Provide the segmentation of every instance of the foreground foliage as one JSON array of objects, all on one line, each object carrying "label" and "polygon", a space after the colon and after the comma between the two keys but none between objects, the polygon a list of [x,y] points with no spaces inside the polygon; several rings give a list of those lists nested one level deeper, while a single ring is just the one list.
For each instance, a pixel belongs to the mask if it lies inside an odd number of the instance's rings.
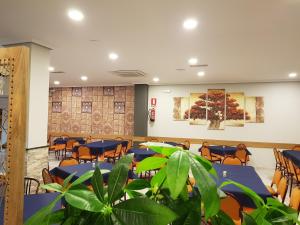
[{"label": "foreground foliage", "polygon": [[[224,186],[231,184],[235,185],[244,191],[255,203],[257,209],[250,214],[243,214],[243,225],[269,225],[276,224],[281,225],[300,224],[297,218],[297,212],[285,206],[275,199],[269,198],[265,204],[263,199],[247,187],[232,181],[226,181],[218,187],[215,181],[217,174],[210,162],[201,157],[181,148],[170,148],[154,146],[149,146],[161,156],[147,158],[138,164],[137,173],[153,170],[160,170],[150,181],[139,179],[127,184],[127,179],[133,155],[126,155],[119,160],[109,175],[108,185],[104,186],[102,174],[108,171],[102,171],[97,167],[95,171],[88,172],[70,184],[74,174],[65,179],[63,186],[56,184],[43,185],[43,188],[61,193],[50,205],[43,208],[33,216],[26,221],[25,225],[47,225],[51,224],[72,225],[89,225],[93,224],[108,225],[198,225],[208,222],[214,225],[234,225],[233,221],[226,214],[220,210],[220,199],[226,195],[220,190]],[[193,189],[192,193],[188,194],[189,176],[190,172],[192,173],[198,188]],[[62,199],[66,202],[66,207],[57,211],[52,212],[57,202]],[[92,190],[82,183],[91,180]],[[128,200],[124,196],[129,196]]]}]

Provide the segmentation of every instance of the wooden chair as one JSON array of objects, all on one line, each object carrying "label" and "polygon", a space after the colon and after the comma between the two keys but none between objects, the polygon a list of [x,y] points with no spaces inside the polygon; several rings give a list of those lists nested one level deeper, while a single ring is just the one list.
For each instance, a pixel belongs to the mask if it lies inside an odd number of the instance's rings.
[{"label": "wooden chair", "polygon": [[115,140],[122,141],[125,139],[121,137],[116,137]]},{"label": "wooden chair", "polygon": [[243,165],[242,161],[237,157],[233,156],[227,156],[223,159],[222,164],[229,165]]},{"label": "wooden chair", "polygon": [[65,149],[65,159],[66,157],[66,153],[68,152],[72,152],[74,146],[79,144],[75,139],[71,139],[67,141]]},{"label": "wooden chair", "polygon": [[273,152],[275,159],[276,165],[275,166],[275,170],[280,168],[281,167],[280,158],[279,160],[278,150],[275,148],[273,148]]},{"label": "wooden chair", "polygon": [[128,140],[128,142],[126,146],[124,147],[122,147],[122,154],[126,155],[125,154],[129,151],[128,150],[132,148],[133,142],[132,140]]},{"label": "wooden chair", "polygon": [[49,184],[54,182],[53,178],[48,169],[46,168],[45,167],[42,171],[42,176],[44,185],[45,184]]},{"label": "wooden chair", "polygon": [[300,151],[300,145],[297,145],[293,147],[292,150]]},{"label": "wooden chair", "polygon": [[296,187],[292,189],[290,200],[289,207],[299,212],[300,208],[300,188],[298,187]]},{"label": "wooden chair", "polygon": [[[24,195],[37,194],[38,194],[39,189],[40,185],[40,183],[37,179],[29,177],[25,177],[24,180]],[[33,190],[33,194],[32,192]]]},{"label": "wooden chair", "polygon": [[223,157],[213,154],[212,155],[208,147],[204,146],[202,146],[201,149],[201,153],[202,157],[203,157],[212,162],[217,162],[221,163],[221,160],[222,162]]},{"label": "wooden chair", "polygon": [[117,160],[121,157],[122,153],[122,144],[118,144],[116,148],[116,149],[109,151],[105,151],[104,154],[104,158],[108,159],[107,160],[108,163],[111,159],[112,160],[114,164],[116,161]]},{"label": "wooden chair", "polygon": [[[282,177],[282,174],[280,170],[278,169],[276,169],[273,176],[272,181],[270,186],[266,186],[266,187],[270,193],[274,196],[278,195],[277,194],[277,190],[279,185],[279,183]],[[273,186],[274,186],[275,183],[276,187],[276,191]]]},{"label": "wooden chair", "polygon": [[79,164],[78,160],[74,159],[63,159],[65,160],[61,160],[59,164],[59,167],[70,166],[74,165],[78,165]]},{"label": "wooden chair", "polygon": [[183,149],[188,150],[190,149],[190,141],[189,140],[185,140],[182,144]]},{"label": "wooden chair", "polygon": [[277,197],[279,197],[279,201],[280,199],[283,204],[286,196],[288,186],[288,182],[286,177],[282,177],[278,185],[277,192]]},{"label": "wooden chair", "polygon": [[291,192],[294,184],[298,186],[299,184],[300,186],[300,173],[296,165],[289,159],[285,157],[284,156],[285,163],[286,161],[287,169],[287,173],[288,181],[290,184],[290,190],[289,194],[291,195]]},{"label": "wooden chair", "polygon": [[79,146],[78,151],[78,160],[79,162],[82,161],[85,163],[89,161],[92,162],[94,160],[96,160],[96,156],[91,154],[91,152],[90,148],[89,148],[85,146]]},{"label": "wooden chair", "polygon": [[236,225],[241,225],[242,223],[242,219],[241,214],[242,208],[239,202],[233,195],[226,193],[227,195],[225,198],[221,199],[221,202],[220,209],[225,213],[233,220]]},{"label": "wooden chair", "polygon": [[58,160],[62,155],[62,158],[65,152],[66,144],[58,144],[51,146],[49,149],[50,153],[51,151],[55,153],[55,156]]},{"label": "wooden chair", "polygon": [[246,146],[244,144],[240,144],[238,145],[237,145],[236,149],[235,156],[240,159],[243,165],[246,165],[249,160],[249,158]]}]

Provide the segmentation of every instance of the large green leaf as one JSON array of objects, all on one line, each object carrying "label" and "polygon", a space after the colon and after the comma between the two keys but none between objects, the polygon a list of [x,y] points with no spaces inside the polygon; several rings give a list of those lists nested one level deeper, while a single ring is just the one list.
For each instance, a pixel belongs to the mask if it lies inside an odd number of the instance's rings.
[{"label": "large green leaf", "polygon": [[122,190],[126,183],[128,175],[129,167],[122,163],[115,166],[110,174],[108,182],[108,201],[109,203],[113,203],[115,201],[119,198],[120,194],[123,190]]},{"label": "large green leaf", "polygon": [[80,190],[76,189],[74,190],[68,190],[65,194],[65,198],[68,203],[74,207],[78,208],[79,209],[88,211],[93,212],[101,212],[101,211],[105,205],[101,202],[99,200],[95,194],[94,192],[87,190]]},{"label": "large green leaf", "polygon": [[161,168],[168,160],[167,158],[157,157],[149,157],[138,163],[137,168],[137,173],[140,173],[146,171],[157,169]]},{"label": "large green leaf", "polygon": [[185,222],[181,225],[200,225],[201,223],[201,214],[199,212],[192,210],[188,213],[188,214],[184,221]]},{"label": "large green leaf", "polygon": [[104,193],[103,182],[103,178],[101,173],[99,167],[96,167],[95,171],[91,179],[92,186],[95,193],[98,198],[101,202],[104,202]]},{"label": "large green leaf", "polygon": [[195,158],[191,157],[190,158],[191,169],[197,185],[199,189],[204,204],[205,212],[205,218],[207,219],[217,214],[219,210],[220,206],[220,200],[218,195],[216,183],[215,182],[208,172],[203,166],[202,164],[198,162]]},{"label": "large green leaf", "polygon": [[148,181],[144,179],[138,179],[134,180],[127,185],[126,188],[128,190],[141,190],[146,188],[150,188],[151,187],[149,181]]},{"label": "large green leaf", "polygon": [[245,213],[241,214],[243,215],[243,225],[257,225],[257,224],[253,218],[249,215]]},{"label": "large green leaf", "polygon": [[166,179],[166,167],[162,167],[164,168],[160,169],[158,173],[152,177],[151,181],[150,183],[152,187],[160,187],[162,184]]},{"label": "large green leaf", "polygon": [[218,178],[217,172],[216,171],[212,165],[212,163],[203,157],[202,157],[198,155],[194,154],[195,159],[200,163],[201,163],[204,168],[211,174],[215,177]]},{"label": "large green leaf", "polygon": [[152,148],[150,149],[158,153],[166,156],[170,156],[171,155],[175,152],[181,149],[182,148],[173,147],[169,147],[153,146],[148,146]]},{"label": "large green leaf", "polygon": [[189,156],[183,151],[177,151],[171,155],[167,163],[167,181],[171,194],[171,198],[176,199],[180,193],[181,193],[184,186],[186,186],[186,182],[187,180],[190,167]]},{"label": "large green leaf", "polygon": [[65,180],[64,178],[63,187],[65,189],[67,189],[69,185],[70,182],[76,173],[75,171],[74,173],[70,174]]},{"label": "large green leaf", "polygon": [[46,190],[59,192],[61,193],[63,192],[63,188],[60,184],[56,183],[49,183],[51,184],[46,184],[41,186],[41,188]]},{"label": "large green leaf", "polygon": [[131,199],[120,203],[113,208],[113,212],[116,217],[122,224],[139,225],[167,225],[176,219],[176,214],[170,210],[170,209],[151,200],[146,198],[134,198],[136,199]]},{"label": "large green leaf", "polygon": [[225,187],[223,186],[231,185],[231,184],[236,186],[242,190],[248,197],[250,197],[256,206],[257,208],[261,208],[264,204],[264,200],[257,194],[254,191],[247,187],[241,184],[234,181],[229,180],[224,182],[220,185],[220,188]]},{"label": "large green leaf", "polygon": [[211,223],[214,225],[235,225],[235,224],[231,218],[221,210],[218,213],[218,214],[211,218]]},{"label": "large green leaf", "polygon": [[32,216],[28,219],[27,220],[24,225],[49,225],[50,223],[50,217],[47,216],[52,212],[52,211],[55,206],[58,202],[63,196],[63,194],[60,194],[48,205],[42,208]]}]

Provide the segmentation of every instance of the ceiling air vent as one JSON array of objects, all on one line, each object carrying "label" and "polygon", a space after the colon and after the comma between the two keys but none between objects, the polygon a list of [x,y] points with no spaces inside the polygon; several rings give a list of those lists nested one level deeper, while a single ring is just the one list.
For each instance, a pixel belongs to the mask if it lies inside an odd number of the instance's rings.
[{"label": "ceiling air vent", "polygon": [[117,71],[112,71],[110,72],[117,76],[125,78],[130,78],[141,77],[145,77],[146,75],[147,74],[142,71],[138,70],[115,70]]},{"label": "ceiling air vent", "polygon": [[49,73],[53,74],[64,74],[66,72],[60,71],[54,71]]}]

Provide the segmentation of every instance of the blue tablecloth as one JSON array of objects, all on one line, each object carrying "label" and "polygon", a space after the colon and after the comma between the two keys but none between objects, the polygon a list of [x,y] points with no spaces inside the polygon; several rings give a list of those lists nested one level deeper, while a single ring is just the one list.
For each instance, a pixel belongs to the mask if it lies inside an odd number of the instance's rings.
[{"label": "blue tablecloth", "polygon": [[87,142],[83,139],[85,138],[79,137],[70,137],[68,138],[56,138],[53,143],[56,144],[65,144],[70,140],[77,140],[75,141],[79,142],[79,144],[84,144]]},{"label": "blue tablecloth", "polygon": [[[108,150],[112,150],[116,148],[118,146],[116,145],[122,144],[123,147],[127,146],[128,142],[129,141],[125,141],[109,140],[104,140],[103,142],[101,141],[94,142],[86,144],[83,145],[86,146],[90,148],[92,154],[95,155],[100,155],[104,153],[104,152]],[[77,152],[79,146],[75,146],[73,149],[74,152]]]},{"label": "blue tablecloth", "polygon": [[300,167],[300,151],[292,150],[284,150],[282,153],[284,157],[285,157],[291,160],[296,166]]},{"label": "blue tablecloth", "polygon": [[[232,180],[242,184],[250,188],[265,200],[269,197],[272,197],[253,167],[249,166],[226,165],[220,164],[213,164],[213,166],[216,170],[220,180],[216,180],[218,185],[227,180]],[[255,206],[251,199],[244,194],[242,190],[237,187],[233,185],[227,185],[222,190],[229,193],[233,194],[240,202],[242,206],[251,207]],[[227,171],[227,175],[224,179],[223,175],[223,171]]]},{"label": "blue tablecloth", "polygon": [[[211,152],[212,153],[220,155],[234,155],[236,151],[236,147],[226,146],[210,146],[208,147]],[[251,155],[250,151],[248,149],[246,150],[248,155]]]},{"label": "blue tablecloth", "polygon": [[[51,174],[55,176],[57,176],[63,179],[64,179],[74,172],[76,172],[72,180],[73,181],[77,179],[82,175],[90,170],[95,170],[95,168],[93,168],[93,163],[86,163],[77,165],[61,167],[56,167],[50,171]],[[113,164],[105,162],[101,163],[100,162],[99,168],[102,169],[110,170],[111,171],[113,167]],[[105,174],[103,174],[103,178],[106,182],[107,181],[109,173]],[[86,184],[90,184],[90,181],[87,181]]]},{"label": "blue tablecloth", "polygon": [[128,153],[132,153],[134,154],[134,158],[137,162],[141,161],[146,158],[150,157],[156,154],[156,152],[155,152],[150,149],[146,150],[148,149],[140,148],[132,148],[126,153],[130,154]]},{"label": "blue tablecloth", "polygon": [[[24,196],[24,212],[23,216],[24,220],[25,221],[43,207],[46,206],[54,200],[57,195],[58,197],[58,193],[43,193],[45,194],[28,195]],[[1,206],[0,219],[0,225],[4,224],[3,223],[3,219],[4,213],[3,214],[4,207]],[[61,201],[59,201],[54,208],[53,211],[58,210],[61,208]]]}]

